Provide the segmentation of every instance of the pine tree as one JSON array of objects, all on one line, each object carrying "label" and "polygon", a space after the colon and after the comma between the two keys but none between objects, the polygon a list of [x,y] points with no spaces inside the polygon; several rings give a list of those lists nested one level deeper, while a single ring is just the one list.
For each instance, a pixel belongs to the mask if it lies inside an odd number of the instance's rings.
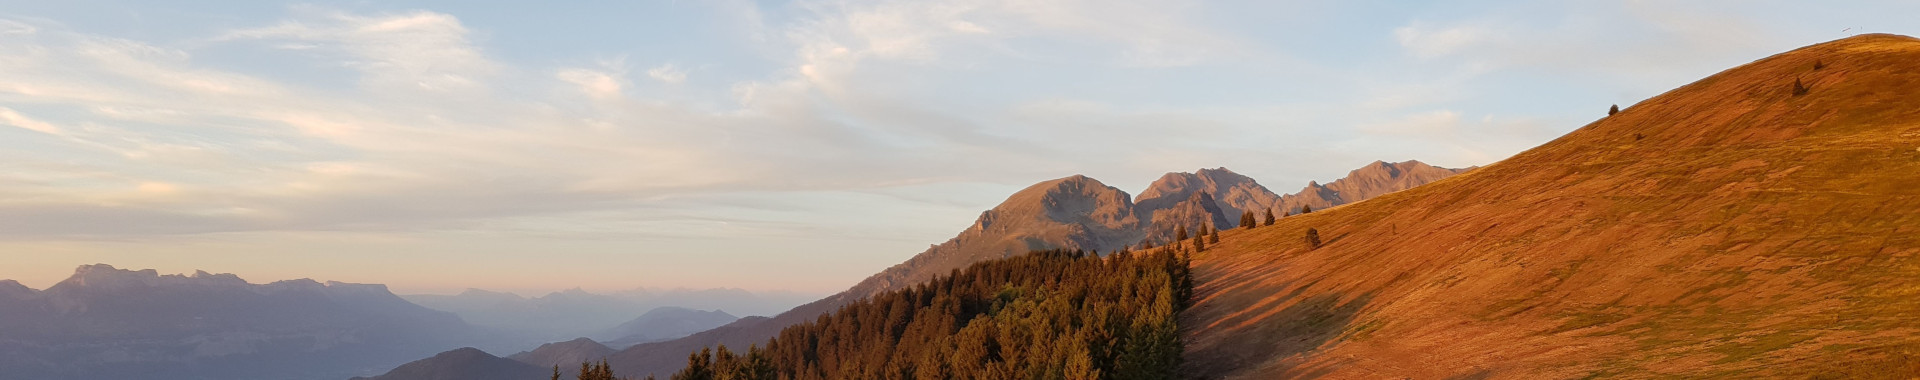
[{"label": "pine tree", "polygon": [[1311,206],[1302,206],[1302,210],[1299,214],[1305,214],[1313,212]]},{"label": "pine tree", "polygon": [[710,366],[712,362],[712,352],[711,348],[704,348],[699,352],[689,354],[687,367],[680,372],[671,377],[671,380],[715,380],[714,373],[714,369]]},{"label": "pine tree", "polygon": [[1796,97],[1805,95],[1811,90],[1798,78],[1797,77],[1792,90],[1792,95]]},{"label": "pine tree", "polygon": [[1276,222],[1276,218],[1272,208],[1265,209],[1264,221],[1263,225],[1270,226]]},{"label": "pine tree", "polygon": [[1608,112],[1609,117],[1610,116],[1616,114],[1620,111],[1619,106],[1618,108],[1617,104],[1611,106]]},{"label": "pine tree", "polygon": [[1251,229],[1257,226],[1256,218],[1254,214],[1251,210],[1243,211],[1240,223],[1240,227],[1244,229]]},{"label": "pine tree", "polygon": [[1206,247],[1206,239],[1197,238],[1193,240],[1193,248],[1195,252],[1200,252],[1205,251]]},{"label": "pine tree", "polygon": [[1218,230],[1214,230],[1209,234],[1208,239],[1210,244],[1215,244],[1219,243],[1220,239],[1219,232]]},{"label": "pine tree", "polygon": [[558,365],[555,365],[552,367],[551,380],[560,380],[561,374]]},{"label": "pine tree", "polygon": [[1322,244],[1321,238],[1317,230],[1313,228],[1309,228],[1306,232],[1305,240],[1313,250],[1319,248]]},{"label": "pine tree", "polygon": [[1177,227],[1175,238],[1175,241],[1186,241],[1189,237],[1187,228],[1183,225]]}]

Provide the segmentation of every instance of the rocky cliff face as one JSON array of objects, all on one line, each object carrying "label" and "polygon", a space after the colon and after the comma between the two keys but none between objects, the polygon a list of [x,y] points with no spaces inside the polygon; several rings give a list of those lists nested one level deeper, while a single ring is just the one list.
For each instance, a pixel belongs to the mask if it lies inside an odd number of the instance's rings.
[{"label": "rocky cliff face", "polygon": [[1248,210],[1260,211],[1271,207],[1280,199],[1280,195],[1274,193],[1251,178],[1223,168],[1201,169],[1193,173],[1167,173],[1141,192],[1138,202],[1144,210],[1153,210],[1191,198],[1193,193],[1205,193],[1211,196],[1214,207],[1234,219],[1221,219],[1220,222],[1236,221],[1241,212]]},{"label": "rocky cliff face", "polygon": [[1142,226],[1144,236],[1140,243],[1150,242],[1155,245],[1163,245],[1176,240],[1180,228],[1185,228],[1190,236],[1198,234],[1202,226],[1232,226],[1227,223],[1227,212],[1221,208],[1219,202],[1208,192],[1195,191],[1187,192],[1185,198],[1174,202],[1160,202],[1177,200],[1173,198],[1155,198],[1138,212],[1152,222]]}]

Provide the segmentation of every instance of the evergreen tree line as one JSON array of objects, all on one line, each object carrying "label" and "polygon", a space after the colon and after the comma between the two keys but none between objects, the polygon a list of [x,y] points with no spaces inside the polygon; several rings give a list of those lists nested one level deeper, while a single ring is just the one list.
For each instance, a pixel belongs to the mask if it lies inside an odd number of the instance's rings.
[{"label": "evergreen tree line", "polygon": [[[887,292],[848,305],[808,323],[788,327],[766,343],[737,353],[723,346],[690,354],[687,367],[670,378],[680,380],[949,379],[1173,379],[1183,351],[1176,316],[1189,305],[1193,285],[1184,249],[1164,248],[1142,252],[1120,251],[1104,257],[1080,251],[1062,250],[1036,251],[1022,256],[983,262],[911,288]],[[595,370],[595,375],[611,379],[612,373]]]}]

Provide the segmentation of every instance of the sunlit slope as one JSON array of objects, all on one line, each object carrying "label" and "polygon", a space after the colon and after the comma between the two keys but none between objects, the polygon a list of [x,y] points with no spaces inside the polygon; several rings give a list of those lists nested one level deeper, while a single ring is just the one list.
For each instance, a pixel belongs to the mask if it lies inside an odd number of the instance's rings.
[{"label": "sunlit slope", "polygon": [[[1735,68],[1643,102],[1530,151],[1473,172],[1355,204],[1296,217],[1250,231],[1232,230],[1212,250],[1195,256],[1197,303],[1184,317],[1190,374],[1214,378],[1437,378],[1728,377],[1912,377],[1920,364],[1920,39],[1887,35],[1863,35],[1788,52]],[[1317,228],[1326,245],[1314,251],[1302,239],[1307,228]],[[1796,95],[1796,79],[1807,89]]]}]

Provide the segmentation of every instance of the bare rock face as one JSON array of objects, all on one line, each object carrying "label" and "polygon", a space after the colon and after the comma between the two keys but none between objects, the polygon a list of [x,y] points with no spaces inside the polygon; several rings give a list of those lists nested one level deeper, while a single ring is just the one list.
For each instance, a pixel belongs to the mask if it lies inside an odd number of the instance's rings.
[{"label": "bare rock face", "polygon": [[1178,230],[1183,228],[1188,231],[1189,236],[1196,236],[1203,226],[1226,226],[1226,212],[1220,208],[1218,202],[1209,192],[1189,192],[1185,199],[1175,203],[1167,204],[1156,209],[1148,209],[1142,208],[1141,213],[1148,216],[1152,222],[1144,226],[1144,240],[1157,245],[1167,244],[1178,238]]},{"label": "bare rock face", "polygon": [[1157,180],[1141,193],[1138,201],[1141,209],[1151,212],[1191,198],[1193,193],[1206,193],[1210,195],[1216,209],[1234,219],[1218,219],[1223,223],[1235,220],[1243,211],[1252,210],[1258,212],[1274,205],[1281,197],[1250,178],[1223,168],[1201,169],[1193,173],[1168,173]]},{"label": "bare rock face", "polygon": [[1137,209],[1141,219],[1151,221],[1145,233],[1146,239],[1157,245],[1173,241],[1179,228],[1183,227],[1195,234],[1204,226],[1232,228],[1237,225],[1238,217],[1245,211],[1263,212],[1278,205],[1281,197],[1251,178],[1222,168],[1201,169],[1193,173],[1168,173],[1157,180],[1141,193]]}]

